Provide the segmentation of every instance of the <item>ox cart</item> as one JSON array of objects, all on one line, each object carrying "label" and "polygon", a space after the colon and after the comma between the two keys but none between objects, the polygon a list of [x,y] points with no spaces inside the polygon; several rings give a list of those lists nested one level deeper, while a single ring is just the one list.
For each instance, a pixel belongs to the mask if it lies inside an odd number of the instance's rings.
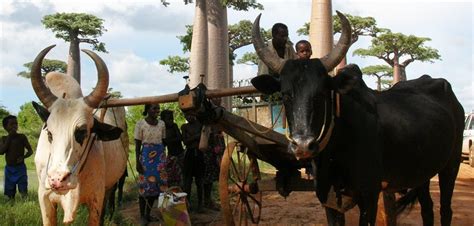
[{"label": "ox cart", "polygon": [[[190,90],[188,86],[181,92],[162,96],[127,99],[119,99],[109,100],[103,107],[172,102],[178,101],[181,109],[185,112],[194,111],[200,121],[206,126],[216,126],[236,140],[228,141],[227,146],[222,158],[219,182],[219,193],[221,201],[221,209],[226,225],[238,225],[259,224],[262,205],[262,191],[278,191],[281,195],[286,196],[292,191],[314,191],[314,184],[313,180],[302,178],[298,170],[305,167],[312,163],[297,160],[294,155],[287,151],[288,145],[288,140],[285,135],[230,112],[221,107],[213,105],[209,98],[256,93],[257,91],[253,86],[213,90],[209,90],[201,83],[194,89]],[[260,173],[258,160],[263,161],[275,167],[277,171],[277,177],[263,180]]]}]

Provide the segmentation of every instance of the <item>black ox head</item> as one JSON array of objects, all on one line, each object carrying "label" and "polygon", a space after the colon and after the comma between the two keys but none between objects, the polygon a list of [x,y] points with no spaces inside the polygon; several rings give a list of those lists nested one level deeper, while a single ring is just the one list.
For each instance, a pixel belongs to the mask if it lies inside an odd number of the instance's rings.
[{"label": "black ox head", "polygon": [[281,92],[286,115],[288,122],[290,134],[290,141],[289,149],[295,154],[298,159],[307,158],[314,156],[322,150],[327,143],[332,130],[333,123],[333,117],[335,113],[335,92],[342,92],[350,86],[351,81],[340,81],[340,79],[328,75],[328,71],[333,70],[338,63],[342,60],[351,44],[351,27],[346,17],[342,13],[338,12],[337,13],[341,20],[342,28],[342,34],[335,48],[327,55],[321,59],[299,60],[284,60],[266,49],[263,41],[260,35],[260,29],[259,25],[260,15],[256,19],[253,26],[253,32],[252,36],[255,49],[261,60],[273,70],[281,74],[279,79],[269,75],[264,75],[258,76],[252,79],[252,84],[259,90],[264,93],[269,94],[279,91]]}]

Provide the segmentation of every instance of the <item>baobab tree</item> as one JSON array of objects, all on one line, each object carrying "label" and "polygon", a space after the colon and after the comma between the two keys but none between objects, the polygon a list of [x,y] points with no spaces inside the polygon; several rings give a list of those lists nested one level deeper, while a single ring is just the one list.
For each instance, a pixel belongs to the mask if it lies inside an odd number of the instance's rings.
[{"label": "baobab tree", "polygon": [[382,90],[382,86],[386,80],[383,79],[383,77],[389,77],[387,78],[393,77],[393,70],[390,66],[384,65],[373,65],[371,66],[365,67],[361,69],[362,73],[365,75],[371,76],[375,76],[377,79],[377,90],[380,91]]},{"label": "baobab tree", "polygon": [[406,81],[406,67],[414,61],[429,62],[433,63],[435,59],[440,61],[441,57],[436,49],[424,45],[426,41],[431,41],[431,39],[426,37],[419,37],[412,35],[405,35],[401,33],[393,33],[389,31],[383,33],[372,39],[372,44],[366,49],[361,48],[354,51],[353,55],[358,55],[363,57],[372,56],[383,60],[393,68],[393,84],[394,84],[400,81]]},{"label": "baobab tree", "polygon": [[54,32],[56,37],[70,43],[68,56],[67,69],[67,74],[75,78],[80,84],[80,56],[79,45],[81,42],[91,44],[94,50],[101,52],[107,52],[104,43],[98,41],[97,38],[103,34],[106,30],[103,26],[103,20],[93,15],[81,13],[58,13],[54,14],[43,16],[42,22],[46,28],[50,29]]},{"label": "baobab tree", "polygon": [[[41,70],[42,76],[44,76],[48,73],[54,71],[58,72],[65,73],[67,69],[67,66],[65,62],[60,60],[44,59],[41,66]],[[18,76],[30,79],[30,75],[31,69],[33,62],[29,62],[22,65],[27,69],[24,71],[22,71],[17,74]]]}]

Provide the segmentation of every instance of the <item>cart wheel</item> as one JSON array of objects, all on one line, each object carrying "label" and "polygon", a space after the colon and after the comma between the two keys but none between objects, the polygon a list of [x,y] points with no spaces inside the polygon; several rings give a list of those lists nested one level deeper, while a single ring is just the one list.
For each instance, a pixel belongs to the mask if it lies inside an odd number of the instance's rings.
[{"label": "cart wheel", "polygon": [[247,155],[247,148],[239,145],[235,142],[228,144],[227,149],[222,157],[219,181],[219,185],[221,204],[221,208],[226,225],[239,225],[258,224],[260,217],[262,205],[262,194],[257,185],[257,181],[260,180],[260,173],[257,161],[255,157]]}]

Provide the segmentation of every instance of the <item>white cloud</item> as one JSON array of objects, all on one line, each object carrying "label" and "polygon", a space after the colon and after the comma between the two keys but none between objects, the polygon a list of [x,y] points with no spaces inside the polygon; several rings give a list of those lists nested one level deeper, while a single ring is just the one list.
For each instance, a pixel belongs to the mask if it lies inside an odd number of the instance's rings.
[{"label": "white cloud", "polygon": [[[184,88],[185,82],[178,74],[173,75],[166,71],[166,68],[158,63],[158,61],[152,61],[142,58],[131,52],[127,52],[125,53],[120,53],[110,57],[104,57],[108,67],[110,76],[110,83],[109,87],[116,91],[120,91],[125,98],[151,96],[161,95],[176,92]],[[97,82],[96,73],[91,62],[86,65],[88,69],[83,70],[83,82],[82,87],[85,93],[89,93],[92,87],[94,87],[96,82]]]}]

